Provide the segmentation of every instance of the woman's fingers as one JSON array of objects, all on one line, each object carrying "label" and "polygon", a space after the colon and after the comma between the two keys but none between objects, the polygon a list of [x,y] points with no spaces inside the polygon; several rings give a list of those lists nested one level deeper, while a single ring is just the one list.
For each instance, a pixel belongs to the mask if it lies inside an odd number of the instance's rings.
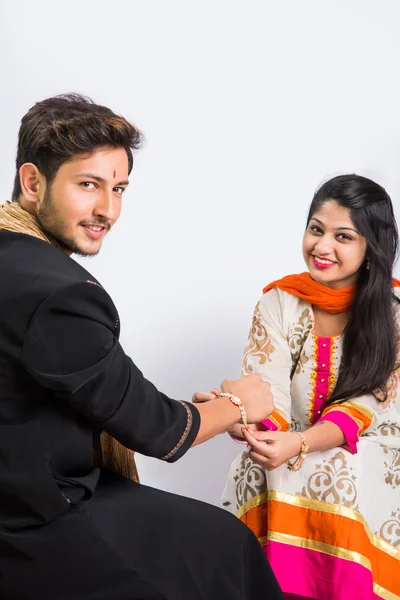
[{"label": "woman's fingers", "polygon": [[261,442],[272,443],[278,439],[279,432],[275,432],[267,430],[256,430],[254,434],[254,436],[256,440]]},{"label": "woman's fingers", "polygon": [[254,432],[247,429],[243,428],[243,437],[252,448],[258,453],[263,456],[268,456],[271,452],[271,448],[265,440],[261,441],[257,440],[255,436],[254,437]]},{"label": "woman's fingers", "polygon": [[256,464],[269,471],[271,467],[270,463],[270,459],[264,455],[262,455],[253,450],[249,451],[249,455]]},{"label": "woman's fingers", "polygon": [[249,455],[256,464],[269,471],[270,471],[277,467],[277,462],[276,449],[270,444],[266,443],[266,441],[259,441],[254,437],[253,433],[243,428],[243,436],[251,448]]}]

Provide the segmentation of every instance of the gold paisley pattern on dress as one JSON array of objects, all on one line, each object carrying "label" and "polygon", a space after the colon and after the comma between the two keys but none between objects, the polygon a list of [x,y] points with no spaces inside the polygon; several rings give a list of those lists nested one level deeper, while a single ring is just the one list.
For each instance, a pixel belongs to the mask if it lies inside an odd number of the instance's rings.
[{"label": "gold paisley pattern on dress", "polygon": [[383,388],[374,392],[378,398],[382,402],[382,406],[385,408],[389,407],[396,399],[398,394],[398,388],[400,384],[400,368],[398,368],[392,372]]},{"label": "gold paisley pattern on dress", "polygon": [[385,422],[379,425],[376,429],[376,431],[378,431],[380,435],[385,436],[391,436],[400,437],[400,426],[398,423],[389,421],[390,422]]},{"label": "gold paisley pattern on dress", "polygon": [[377,398],[381,401],[384,408],[389,407],[396,399],[398,395],[398,390],[400,383],[400,336],[397,336],[397,342],[396,369],[391,373],[386,383],[382,388],[377,390],[374,392]]},{"label": "gold paisley pattern on dress", "polygon": [[[388,458],[384,461],[384,465],[387,470],[384,475],[384,481],[394,489],[400,486],[400,448],[394,448],[381,444],[382,451]],[[389,421],[380,424],[374,431],[367,433],[365,437],[380,436],[400,437],[400,425],[395,422]]]},{"label": "gold paisley pattern on dress", "polygon": [[301,494],[306,497],[345,506],[354,510],[358,510],[358,495],[356,482],[356,478],[353,474],[352,470],[348,465],[344,451],[339,451],[329,460],[316,465],[314,473],[308,478],[306,484],[303,488]]},{"label": "gold paisley pattern on dress", "polygon": [[393,487],[394,489],[400,486],[400,450],[398,449],[383,446],[383,450],[386,455],[388,455],[388,460],[384,464],[388,470],[385,474],[385,483]]},{"label": "gold paisley pattern on dress", "polygon": [[295,419],[294,420],[294,417],[291,418],[290,431],[295,432],[300,432],[302,431],[302,427],[300,421]]},{"label": "gold paisley pattern on dress", "polygon": [[389,421],[387,422],[383,422],[372,431],[366,433],[364,437],[377,436],[389,436],[400,437],[400,425],[396,422]]},{"label": "gold paisley pattern on dress", "polygon": [[302,350],[299,356],[295,365],[295,370],[296,374],[299,374],[300,372],[304,372],[304,365],[311,359],[305,354],[304,350]]},{"label": "gold paisley pattern on dress", "polygon": [[[266,491],[267,490],[266,477],[265,471],[253,461],[247,452],[243,452],[239,465],[236,469],[233,478],[235,482],[235,501],[236,503],[235,510],[237,510],[246,502],[250,499]],[[226,502],[223,506],[227,506]]]},{"label": "gold paisley pattern on dress", "polygon": [[248,339],[248,344],[244,351],[242,371],[244,375],[248,375],[254,372],[253,366],[251,364],[251,360],[255,359],[260,365],[264,365],[267,361],[271,363],[271,355],[275,350],[275,348],[271,342],[269,335],[264,325],[259,307],[261,303],[258,303],[254,312],[252,325]]},{"label": "gold paisley pattern on dress", "polygon": [[384,522],[379,531],[375,533],[377,535],[395,547],[400,549],[400,508],[396,511],[392,512],[391,518]]},{"label": "gold paisley pattern on dress", "polygon": [[306,308],[302,312],[298,321],[291,331],[288,339],[289,347],[291,353],[293,365],[293,371],[291,375],[292,377],[295,371],[296,375],[304,371],[304,365],[311,359],[304,353],[303,348],[304,344],[313,326],[313,322],[310,309]]}]

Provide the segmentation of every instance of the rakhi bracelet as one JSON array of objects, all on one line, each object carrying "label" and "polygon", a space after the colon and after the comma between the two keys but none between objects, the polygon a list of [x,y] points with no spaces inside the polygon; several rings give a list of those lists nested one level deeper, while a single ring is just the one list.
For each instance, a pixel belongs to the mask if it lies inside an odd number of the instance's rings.
[{"label": "rakhi bracelet", "polygon": [[238,407],[241,415],[241,420],[245,428],[247,429],[248,425],[247,420],[247,415],[244,407],[242,402],[240,398],[236,396],[229,393],[226,393],[220,392],[216,395],[219,397],[227,397],[234,405]]},{"label": "rakhi bracelet", "polygon": [[309,446],[306,442],[304,436],[299,432],[295,432],[300,436],[301,440],[301,446],[300,451],[295,461],[293,462],[288,461],[287,466],[290,471],[297,471],[303,466],[307,452],[309,451]]}]

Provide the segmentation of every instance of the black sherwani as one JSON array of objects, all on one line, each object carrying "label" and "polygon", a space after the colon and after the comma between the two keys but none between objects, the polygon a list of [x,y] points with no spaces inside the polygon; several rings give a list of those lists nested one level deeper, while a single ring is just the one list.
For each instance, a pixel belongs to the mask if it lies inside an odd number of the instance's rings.
[{"label": "black sherwani", "polygon": [[0,231],[0,599],[5,600],[133,600],[137,599],[204,600],[281,599],[281,595],[261,549],[252,533],[231,515],[206,504],[142,486],[108,471],[95,468],[93,462],[93,439],[104,429],[126,446],[140,453],[173,462],[185,453],[196,437],[200,421],[198,410],[190,404],[169,399],[146,380],[119,345],[119,318],[113,302],[96,280],[78,264],[55,247],[28,235]]}]

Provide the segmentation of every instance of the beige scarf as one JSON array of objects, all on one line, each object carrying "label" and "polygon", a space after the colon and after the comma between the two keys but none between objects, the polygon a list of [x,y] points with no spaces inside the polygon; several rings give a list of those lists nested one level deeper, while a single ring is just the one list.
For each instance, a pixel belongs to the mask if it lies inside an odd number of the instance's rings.
[{"label": "beige scarf", "polygon": [[[102,432],[99,439],[94,442],[94,456],[96,466],[114,471],[134,481],[138,482],[139,480],[134,457],[134,452],[126,448],[106,432]],[[59,247],[55,240],[54,240],[43,231],[39,223],[35,217],[21,208],[19,203],[6,202],[5,204],[0,205],[0,229],[30,235]]]}]

